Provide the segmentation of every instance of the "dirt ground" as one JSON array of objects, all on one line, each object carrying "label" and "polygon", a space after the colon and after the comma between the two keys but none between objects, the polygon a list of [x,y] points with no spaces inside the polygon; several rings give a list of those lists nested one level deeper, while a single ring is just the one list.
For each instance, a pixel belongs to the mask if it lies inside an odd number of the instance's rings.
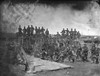
[{"label": "dirt ground", "polygon": [[77,62],[73,63],[65,62],[65,64],[70,65],[71,65],[75,68],[70,69],[66,69],[54,71],[49,71],[39,72],[35,74],[28,74],[23,71],[22,68],[18,67],[20,68],[17,67],[16,72],[17,76],[100,76],[100,64],[95,64],[88,62],[82,63],[84,62]]},{"label": "dirt ground", "polygon": [[66,63],[74,66],[74,69],[68,69],[69,74],[67,75],[72,76],[100,76],[100,64],[93,64],[89,62],[84,63],[82,62],[72,63],[68,63],[68,62]]}]

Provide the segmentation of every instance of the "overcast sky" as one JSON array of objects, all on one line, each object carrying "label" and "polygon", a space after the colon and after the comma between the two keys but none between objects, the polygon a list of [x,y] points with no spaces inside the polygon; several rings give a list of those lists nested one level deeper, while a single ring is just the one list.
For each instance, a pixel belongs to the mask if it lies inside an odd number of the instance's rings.
[{"label": "overcast sky", "polygon": [[[81,34],[86,35],[100,35],[100,14],[99,16],[100,12],[100,8],[98,4],[96,2],[95,4],[91,6],[89,5],[83,10],[75,10],[71,8],[72,6],[73,5],[61,4],[60,4],[56,6],[52,6],[44,4],[38,4],[34,6],[34,2],[33,4],[27,4],[23,3],[17,4],[13,6],[8,6],[8,4],[7,3],[2,5],[2,10],[1,15],[2,13],[2,18],[1,22],[3,30],[6,30],[8,32],[16,32],[18,27],[18,25],[26,26],[30,25],[43,27],[42,26],[45,28],[48,28],[51,34],[55,34],[58,32],[56,31],[61,32],[61,31],[64,27],[65,29],[67,28],[71,29],[69,28],[76,28],[79,32],[80,30]],[[93,9],[90,9],[91,8]]]}]

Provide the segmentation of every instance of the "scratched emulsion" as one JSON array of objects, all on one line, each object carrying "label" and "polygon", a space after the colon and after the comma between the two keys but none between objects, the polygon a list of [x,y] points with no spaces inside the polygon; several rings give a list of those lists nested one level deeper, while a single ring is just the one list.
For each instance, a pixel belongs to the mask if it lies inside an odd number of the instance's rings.
[{"label": "scratched emulsion", "polygon": [[23,26],[21,27],[30,25],[37,26],[44,26],[44,28],[48,28],[51,34],[56,34],[58,30],[59,33],[62,29],[63,28],[67,28],[68,26],[69,30],[71,28],[75,28],[81,32],[81,34],[86,35],[100,35],[99,33],[100,25],[100,17],[99,12],[100,14],[100,8],[99,4],[95,2],[91,2],[84,10],[74,10],[72,9],[72,5],[62,4],[60,4],[54,7],[55,6],[52,6],[44,4],[35,4],[34,6],[34,3],[30,4],[21,3],[13,5],[7,5],[10,3],[3,3],[1,6],[1,12],[2,20],[1,18],[2,31],[11,32],[16,32],[19,25]]}]

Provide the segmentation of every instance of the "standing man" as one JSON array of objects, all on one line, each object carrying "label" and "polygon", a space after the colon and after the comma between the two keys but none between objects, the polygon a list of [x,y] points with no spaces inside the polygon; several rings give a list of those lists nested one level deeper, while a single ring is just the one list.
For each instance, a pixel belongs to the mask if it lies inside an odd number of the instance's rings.
[{"label": "standing man", "polygon": [[18,35],[19,37],[22,36],[22,29],[20,24],[18,30]]},{"label": "standing man", "polygon": [[31,37],[33,35],[34,31],[34,27],[31,25],[30,31]]},{"label": "standing man", "polygon": [[27,35],[30,36],[30,30],[31,32],[30,27],[28,24],[27,31]]},{"label": "standing man", "polygon": [[64,28],[63,29],[61,33],[63,37],[65,36],[65,32],[66,32]]},{"label": "standing man", "polygon": [[26,31],[27,33],[26,27],[24,25],[23,34],[25,37],[26,35]]},{"label": "standing man", "polygon": [[44,32],[45,30],[43,26],[41,29],[41,34],[44,35]]}]

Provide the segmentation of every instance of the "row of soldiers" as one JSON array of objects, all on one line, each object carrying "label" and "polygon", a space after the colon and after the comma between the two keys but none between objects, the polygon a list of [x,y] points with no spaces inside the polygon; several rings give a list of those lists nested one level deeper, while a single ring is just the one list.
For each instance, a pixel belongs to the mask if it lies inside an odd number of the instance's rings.
[{"label": "row of soldiers", "polygon": [[24,26],[23,30],[20,24],[18,30],[18,35],[20,36],[24,35],[24,36],[28,35],[26,36],[31,36],[35,34],[38,35],[43,34],[41,35],[47,34],[45,35],[49,35],[49,30],[48,29],[44,29],[44,27],[40,27],[42,28],[35,26],[34,28],[33,25],[29,26],[29,24],[27,28]]},{"label": "row of soldiers", "polygon": [[[85,43],[83,47],[80,47],[82,46],[75,48],[73,46],[69,46],[64,50],[63,51],[60,49],[56,49],[52,51],[53,50],[49,51],[45,50],[47,49],[43,49],[41,55],[43,60],[44,59],[48,59],[46,60],[50,59],[54,61],[60,62],[58,61],[63,62],[66,58],[70,61],[73,62],[79,60],[84,61],[82,62],[86,62],[90,60],[94,62],[93,63],[99,64],[97,63],[99,63],[99,51],[100,49],[98,47],[97,48],[95,44],[93,44],[90,50],[91,54],[90,55],[90,59],[89,56],[89,50],[86,44]],[[52,48],[54,48],[53,46]]]},{"label": "row of soldiers", "polygon": [[[74,59],[72,60],[78,59],[83,60],[81,61],[86,62],[90,60],[94,63],[98,64],[99,62],[99,52],[100,48],[96,47],[96,44],[92,44],[92,46],[90,50],[89,49],[85,43],[83,47],[79,46],[81,47],[77,47],[79,48],[75,51],[76,50],[72,50],[70,54],[70,58]],[[90,55],[89,53],[90,51]]]},{"label": "row of soldiers", "polygon": [[[22,30],[21,25],[19,25],[18,32],[19,36],[24,35],[25,36],[26,35],[30,36],[34,34],[38,35],[42,34],[42,35],[46,34],[44,35],[49,35],[49,30],[48,29],[44,29],[44,27],[36,27],[38,26],[33,27],[33,25],[30,26],[28,25],[27,29],[24,25],[24,28]],[[70,37],[71,39],[75,39],[80,37],[81,36],[80,32],[75,29],[73,31],[72,27],[70,31],[67,27],[66,31],[63,27],[63,30],[61,31],[61,35],[57,32],[57,36],[59,34],[60,36],[65,37]]]},{"label": "row of soldiers", "polygon": [[61,32],[62,36],[63,36],[67,37],[65,36],[72,38],[70,39],[75,39],[80,37],[81,36],[80,32],[75,29],[73,31],[72,27],[70,31],[67,27],[66,31],[63,27],[63,30]]}]

